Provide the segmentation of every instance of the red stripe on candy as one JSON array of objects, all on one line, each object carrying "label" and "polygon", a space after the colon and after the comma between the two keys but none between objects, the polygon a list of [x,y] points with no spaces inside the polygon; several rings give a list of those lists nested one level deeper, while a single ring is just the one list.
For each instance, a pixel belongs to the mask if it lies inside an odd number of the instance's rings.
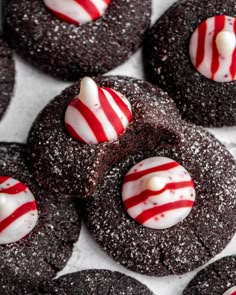
[{"label": "red stripe on candy", "polygon": [[79,135],[71,125],[67,123],[65,123],[65,126],[69,134],[74,138],[80,141],[81,142],[85,143],[85,142]]},{"label": "red stripe on candy", "polygon": [[124,183],[131,181],[134,181],[148,174],[161,171],[169,170],[179,166],[180,165],[176,162],[174,161],[172,162],[171,162],[157,166],[147,169],[137,172],[135,172],[131,174],[125,176],[123,184]]},{"label": "red stripe on candy", "polygon": [[10,177],[6,176],[0,176],[0,184],[1,184],[8,180]]},{"label": "red stripe on candy", "polygon": [[143,224],[150,219],[159,214],[161,214],[165,212],[182,208],[188,207],[192,207],[194,203],[193,201],[187,200],[180,200],[182,201],[178,201],[170,203],[169,203],[146,210],[137,216],[135,219],[138,223]]},{"label": "red stripe on candy", "polygon": [[108,5],[110,4],[111,0],[103,0],[104,3]]},{"label": "red stripe on candy", "polygon": [[91,0],[73,0],[77,3],[90,15],[91,19],[95,19],[100,17],[101,15],[99,11],[96,6],[95,6]]},{"label": "red stripe on candy", "polygon": [[86,121],[94,134],[98,142],[105,142],[109,141],[104,130],[102,125],[91,110],[79,99],[74,99],[76,100],[72,101],[70,105],[74,107],[79,111]]},{"label": "red stripe on candy", "polygon": [[197,45],[196,62],[196,68],[198,68],[202,62],[204,58],[205,52],[205,43],[207,28],[207,22],[205,21],[201,23],[198,28],[198,38]]},{"label": "red stripe on candy", "polygon": [[112,107],[106,96],[103,91],[99,86],[98,89],[98,97],[101,105],[106,117],[115,130],[118,136],[122,131],[123,133],[124,129],[120,119],[117,114]]},{"label": "red stripe on candy", "polygon": [[18,183],[10,187],[4,188],[0,188],[0,193],[13,194],[17,194],[22,192],[26,190],[27,189],[27,185],[26,187],[23,183],[19,182]]},{"label": "red stripe on candy", "polygon": [[129,121],[131,120],[132,114],[129,108],[128,107],[120,97],[114,90],[110,88],[105,87],[102,89],[105,89],[113,98],[115,102],[120,109],[124,114],[128,120]]},{"label": "red stripe on candy", "polygon": [[15,210],[12,214],[0,222],[0,233],[5,229],[12,223],[17,220],[17,219],[30,211],[36,210],[36,202],[34,201],[23,204],[21,207],[20,207]]},{"label": "red stripe on candy", "polygon": [[62,13],[55,10],[49,7],[48,8],[55,16],[64,21],[75,25],[81,24],[79,22]]},{"label": "red stripe on candy", "polygon": [[124,201],[124,205],[127,210],[145,201],[150,197],[161,194],[168,190],[173,190],[185,188],[190,187],[194,188],[194,184],[192,180],[188,181],[180,182],[168,183],[167,183],[163,189],[157,191],[147,190],[144,191],[137,195],[133,196],[128,199]]},{"label": "red stripe on candy", "polygon": [[222,31],[225,25],[225,21],[226,19],[224,15],[217,15],[219,16],[215,16],[214,21],[215,22],[214,24],[215,26],[213,39],[212,48],[212,56],[211,71],[211,75],[212,73],[211,79],[214,80],[215,73],[218,71],[220,63],[219,62],[219,54],[216,43],[216,38],[218,34],[218,33]]},{"label": "red stripe on candy", "polygon": [[[236,48],[235,48],[232,56],[232,60],[230,68],[230,73],[233,80],[235,79],[236,71]],[[236,36],[236,20],[234,20],[234,32]]]}]

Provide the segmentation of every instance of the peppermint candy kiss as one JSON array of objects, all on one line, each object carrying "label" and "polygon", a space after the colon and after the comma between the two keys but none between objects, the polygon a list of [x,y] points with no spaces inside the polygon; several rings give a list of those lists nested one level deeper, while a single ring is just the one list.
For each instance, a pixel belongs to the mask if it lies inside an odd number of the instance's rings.
[{"label": "peppermint candy kiss", "polygon": [[223,15],[220,15],[209,18],[200,24],[193,34],[190,41],[189,51],[191,60],[196,69],[203,75],[210,79],[220,82],[227,82],[236,80],[236,19],[233,17]]},{"label": "peppermint candy kiss", "polygon": [[118,138],[120,134],[124,132],[132,118],[131,107],[129,101],[120,93],[110,88],[103,88],[98,86],[93,79],[86,77],[82,79],[80,87],[80,94],[74,99],[72,101],[67,108],[65,115],[65,125],[68,132],[71,136],[79,141],[90,144],[97,144],[102,142],[106,142],[114,140]]},{"label": "peppermint candy kiss", "polygon": [[137,222],[147,227],[155,229],[165,229],[173,226],[187,217],[193,207],[195,199],[195,193],[194,184],[185,168],[173,160],[165,157],[153,157],[144,160],[132,167],[125,177],[122,188],[122,199],[125,207],[129,215]]},{"label": "peppermint candy kiss", "polygon": [[69,23],[78,25],[79,24],[83,24],[94,20],[101,17],[107,8],[111,1],[112,0],[44,0],[46,7],[58,18],[64,21]]},{"label": "peppermint candy kiss", "polygon": [[30,233],[35,226],[37,222],[38,218],[38,214],[34,197],[28,187],[22,183],[10,177],[0,176],[0,244],[6,244],[15,242],[23,238]]},{"label": "peppermint candy kiss", "polygon": [[223,295],[236,295],[236,286],[233,287],[226,291]]}]

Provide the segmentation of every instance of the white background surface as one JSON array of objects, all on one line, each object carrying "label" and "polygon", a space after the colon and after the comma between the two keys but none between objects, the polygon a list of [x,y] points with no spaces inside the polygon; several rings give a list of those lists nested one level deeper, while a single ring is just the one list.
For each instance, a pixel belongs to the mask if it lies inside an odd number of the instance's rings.
[{"label": "white background surface", "polygon": [[[8,111],[0,125],[0,135],[1,141],[10,141],[25,142],[28,132],[33,121],[38,113],[46,104],[50,100],[67,86],[71,83],[62,82],[52,78],[38,71],[22,61],[19,57],[16,57],[16,79],[15,94],[9,107]],[[162,277],[164,278],[143,276],[127,270],[124,267],[120,266],[100,250],[87,231],[83,224],[81,234],[78,241],[75,245],[73,254],[66,267],[60,274],[70,272],[91,268],[102,268],[120,271],[136,278],[147,285],[156,295],[180,295],[188,282],[197,271],[181,276]],[[143,78],[141,59],[141,50],[139,50],[131,59],[122,65],[107,74],[121,74],[139,78]],[[236,127],[213,129],[210,130],[219,140],[225,144],[232,154],[236,157]],[[153,0],[153,8],[152,23],[154,23],[175,0]],[[219,256],[224,256],[230,254],[236,254],[236,236],[225,250]]]}]

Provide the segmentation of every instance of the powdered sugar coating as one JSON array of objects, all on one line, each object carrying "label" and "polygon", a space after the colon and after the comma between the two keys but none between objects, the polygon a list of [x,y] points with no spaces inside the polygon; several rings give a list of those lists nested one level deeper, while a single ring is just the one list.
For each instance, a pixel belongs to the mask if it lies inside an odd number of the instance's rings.
[{"label": "powdered sugar coating", "polygon": [[30,294],[34,292],[36,288],[42,283],[55,277],[57,271],[62,269],[65,265],[72,253],[73,244],[78,238],[80,230],[80,218],[78,212],[77,206],[69,196],[57,194],[53,195],[46,190],[40,189],[33,179],[27,167],[27,160],[26,146],[22,144],[8,143],[0,143],[0,175],[10,175],[28,186],[36,199],[39,216],[38,222],[35,228],[26,237],[15,243],[0,245],[0,263],[1,267],[0,278],[0,295]]},{"label": "powdered sugar coating", "polygon": [[23,0],[19,2],[18,0],[13,0],[8,3],[5,28],[5,32],[11,42],[12,46],[25,59],[40,69],[57,77],[69,80],[77,80],[87,75],[94,76],[104,73],[125,61],[134,52],[140,47],[150,23],[151,9],[151,0],[112,0],[109,6],[102,17],[94,21],[78,26],[66,23],[61,21],[48,11],[43,2],[38,0]]},{"label": "powdered sugar coating", "polygon": [[65,192],[72,194],[78,197],[86,197],[97,188],[97,185],[101,180],[106,169],[119,158],[123,157],[132,152],[155,145],[161,142],[170,143],[180,141],[179,127],[176,121],[180,118],[172,101],[163,91],[152,85],[144,81],[127,77],[118,76],[96,77],[95,80],[101,87],[108,87],[123,94],[130,102],[132,109],[133,118],[125,131],[116,140],[95,145],[90,145],[82,143],[74,139],[69,135],[64,126],[64,119],[65,111],[72,97],[75,97],[80,91],[80,82],[66,89],[50,103],[40,114],[33,125],[28,140],[30,153],[32,173],[36,176],[40,185],[46,186],[51,190]]},{"label": "powdered sugar coating", "polygon": [[227,256],[220,259],[210,264],[206,267],[197,273],[184,290],[182,295],[191,295],[195,294],[204,295],[214,294],[221,295],[234,295],[231,293],[236,291],[236,278],[235,274],[236,264],[236,255]]},{"label": "powdered sugar coating", "polygon": [[15,66],[14,64],[13,53],[11,49],[7,43],[3,38],[4,37],[0,37],[0,50],[1,54],[0,59],[0,98],[1,96],[0,103],[0,119],[1,119],[5,112],[7,108],[13,93],[15,78]]},{"label": "powdered sugar coating", "polygon": [[[236,109],[235,90],[235,81],[224,83],[217,83],[207,78],[198,72],[192,63],[189,54],[189,42],[192,35],[196,28],[205,20],[215,15],[227,15],[233,17],[236,15],[236,7],[233,0],[223,0],[213,1],[203,0],[199,1],[191,0],[180,0],[173,5],[157,20],[156,24],[152,27],[144,44],[144,57],[146,73],[149,81],[157,85],[166,91],[174,100],[184,119],[199,125],[209,127],[219,127],[236,125],[236,114],[234,110]],[[177,16],[178,22],[175,21]]]},{"label": "powdered sugar coating", "polygon": [[145,285],[141,283],[137,280],[132,277],[123,274],[116,271],[105,270],[101,269],[90,269],[68,274],[60,277],[47,283],[47,287],[43,289],[45,289],[46,294],[60,295],[62,294],[71,295],[80,294],[83,289],[83,294],[94,295],[99,295],[97,294],[106,295],[144,295],[155,295]]},{"label": "powdered sugar coating", "polygon": [[[227,150],[209,133],[198,127],[190,125],[186,125],[182,122],[182,131],[183,137],[180,144],[172,146],[164,146],[127,156],[113,166],[106,174],[103,181],[91,198],[86,201],[84,215],[89,230],[99,245],[114,259],[131,270],[145,274],[161,276],[188,272],[204,264],[218,253],[223,250],[234,234],[236,225],[235,214],[236,207],[235,188],[236,169],[234,160]],[[126,173],[132,166],[146,158],[155,156],[162,156],[171,158],[177,161],[188,170],[194,182],[196,191],[196,200],[190,215],[184,220],[173,227],[162,230],[155,230],[136,223],[126,212],[121,197],[121,191],[122,183]]]}]

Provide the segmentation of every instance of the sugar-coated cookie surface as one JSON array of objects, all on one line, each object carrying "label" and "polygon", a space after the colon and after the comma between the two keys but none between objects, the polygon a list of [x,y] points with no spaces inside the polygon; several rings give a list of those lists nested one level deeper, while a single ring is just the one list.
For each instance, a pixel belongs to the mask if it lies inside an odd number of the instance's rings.
[{"label": "sugar-coated cookie surface", "polygon": [[31,160],[31,169],[39,184],[47,187],[54,191],[66,192],[81,197],[91,194],[97,187],[97,185],[101,180],[106,169],[119,159],[130,153],[151,147],[154,147],[164,143],[169,144],[180,141],[179,125],[175,121],[179,121],[180,117],[172,100],[161,90],[151,84],[144,81],[128,77],[116,76],[110,76],[95,78],[97,84],[103,87],[109,87],[121,93],[129,100],[132,110],[132,119],[123,133],[119,135],[118,139],[108,142],[97,144],[86,144],[75,139],[67,132],[64,120],[66,110],[69,104],[80,93],[80,82],[66,89],[45,107],[36,119],[30,132],[28,138],[29,150],[29,156]]},{"label": "sugar-coated cookie surface", "polygon": [[10,42],[19,54],[38,68],[54,76],[64,79],[75,80],[86,75],[97,75],[106,72],[125,61],[140,46],[150,22],[151,8],[151,0],[112,0],[102,17],[82,25],[76,25],[65,22],[59,19],[47,9],[42,0],[14,0],[9,2],[8,7],[5,26],[6,34]]},{"label": "sugar-coated cookie surface", "polygon": [[84,295],[121,295],[125,294],[134,295],[154,295],[147,287],[135,279],[131,277],[118,272],[114,272],[107,270],[97,270],[85,270],[78,272],[65,275],[57,279],[50,282],[46,288],[44,288],[46,294],[51,295],[62,295],[60,294],[71,295],[77,294]]},{"label": "sugar-coated cookie surface", "polygon": [[[111,257],[124,266],[134,271],[149,275],[162,276],[173,274],[182,274],[201,266],[225,248],[235,232],[235,213],[236,209],[235,188],[235,181],[236,173],[234,160],[227,150],[210,134],[199,127],[188,125],[182,122],[182,131],[183,137],[181,143],[175,146],[162,146],[132,155],[128,155],[117,163],[106,173],[102,182],[98,187],[92,198],[86,200],[84,205],[83,214],[88,228],[97,242]],[[154,156],[167,157],[177,161],[186,169],[191,176],[195,186],[196,198],[191,212],[184,220],[169,228],[160,230],[145,227],[134,220],[128,215],[124,207],[121,196],[121,188],[126,174],[132,166],[146,158]],[[166,218],[160,214],[159,218]]]},{"label": "sugar-coated cookie surface", "polygon": [[0,37],[0,90],[0,119],[1,119],[5,112],[7,108],[10,101],[12,94],[13,96],[13,91],[15,79],[15,69],[12,50],[11,50],[9,46],[3,38],[4,37]]},{"label": "sugar-coated cookie surface", "polygon": [[[176,103],[184,119],[203,126],[222,126],[227,125],[231,126],[236,124],[236,99],[235,101],[236,87],[235,74],[235,64],[231,60],[235,55],[235,23],[236,6],[234,0],[222,1],[212,1],[202,0],[198,1],[190,0],[180,0],[167,10],[151,29],[144,43],[144,62],[147,76],[149,80],[167,91]],[[233,40],[228,42],[233,46],[232,51],[227,52],[225,57],[221,58],[225,53],[222,49],[221,43],[227,40],[227,36],[220,36],[216,41],[215,31],[229,31]],[[200,52],[199,57],[199,68],[202,74],[198,70],[195,63],[192,63],[190,56],[195,60],[196,49],[194,45],[198,38],[198,33],[192,38],[194,32],[198,27],[201,28],[198,32],[203,36],[198,40],[201,40],[200,49],[205,48],[205,52]],[[205,21],[207,22],[206,34],[204,35],[205,30],[203,26],[198,26]],[[203,65],[209,56],[209,65],[203,69]],[[217,82],[211,79],[226,80],[229,82]],[[193,42],[190,53],[190,38]],[[226,61],[226,65],[222,66],[223,61]],[[215,18],[216,15],[221,15],[221,17]],[[234,27],[229,30],[230,25]],[[224,19],[223,15],[228,16]]]},{"label": "sugar-coated cookie surface", "polygon": [[197,274],[190,282],[183,292],[183,295],[207,295],[211,294],[218,295],[234,295],[236,291],[236,256],[228,256],[214,262],[199,272]]},{"label": "sugar-coated cookie surface", "polygon": [[[26,147],[21,144],[0,143],[0,175],[14,177],[29,187],[35,197],[38,210],[39,218],[35,228],[31,231],[29,235],[17,242],[0,246],[0,295],[29,294],[35,290],[44,282],[53,278],[59,270],[63,268],[70,257],[72,253],[73,243],[77,240],[80,230],[80,224],[79,211],[74,201],[67,196],[58,194],[56,195],[49,193],[44,189],[39,189],[36,183],[30,174],[26,164]],[[2,218],[1,223],[2,228]]]}]

